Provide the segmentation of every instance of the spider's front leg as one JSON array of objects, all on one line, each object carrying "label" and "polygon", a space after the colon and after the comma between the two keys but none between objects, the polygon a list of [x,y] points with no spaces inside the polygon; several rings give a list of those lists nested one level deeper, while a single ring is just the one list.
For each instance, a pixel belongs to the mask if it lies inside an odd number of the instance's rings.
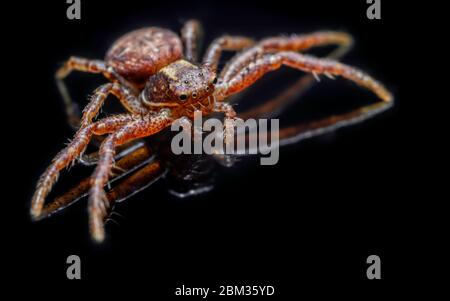
[{"label": "spider's front leg", "polygon": [[109,80],[115,83],[119,83],[134,90],[134,87],[122,77],[116,73],[113,69],[108,67],[102,60],[94,60],[77,57],[70,57],[57,71],[55,74],[55,78],[58,89],[62,97],[66,107],[66,112],[68,116],[70,125],[75,128],[79,128],[80,121],[78,105],[74,102],[72,100],[65,84],[64,80],[72,71],[76,71],[92,73],[101,73]]},{"label": "spider's front leg", "polygon": [[228,82],[216,86],[217,100],[222,100],[226,97],[244,89],[252,84],[268,72],[278,69],[283,65],[289,66],[303,71],[321,74],[326,74],[344,77],[369,90],[376,94],[383,101],[361,107],[346,113],[333,116],[314,122],[285,129],[280,137],[286,141],[282,142],[286,145],[290,141],[296,141],[321,134],[362,121],[386,110],[393,105],[393,96],[382,84],[363,72],[357,69],[332,60],[320,59],[314,57],[293,52],[282,52],[275,54],[268,54],[259,59],[253,64],[242,70]]},{"label": "spider's front leg", "polygon": [[[303,45],[303,46],[314,47],[330,44],[336,44],[338,47],[324,57],[328,59],[338,59],[347,53],[353,44],[353,40],[351,36],[342,32],[319,32],[306,35],[286,37],[268,38],[259,43],[266,46],[273,45],[268,49],[274,49],[286,48],[286,45],[291,45],[293,50],[298,51],[298,46]],[[243,112],[239,112],[239,116],[245,120],[249,118],[273,118],[280,115],[291,103],[298,99],[318,82],[313,74],[305,74],[278,95],[268,100],[261,104],[251,108]],[[250,49],[237,57],[248,57],[248,52],[255,51]],[[234,69],[239,68],[235,64]],[[273,46],[278,44],[278,48]],[[229,75],[230,77],[233,73],[232,71]],[[230,67],[229,63],[226,67]],[[307,50],[304,48],[301,50]]]},{"label": "spider's front leg", "polygon": [[274,53],[284,51],[305,51],[314,47],[318,47],[332,45],[336,45],[339,47],[329,55],[330,58],[337,59],[348,51],[351,47],[353,43],[353,38],[348,34],[344,32],[325,31],[302,35],[283,36],[266,38],[232,58],[225,66],[222,70],[219,77],[219,82],[227,82],[247,66],[251,63],[259,59],[264,55],[270,53]]},{"label": "spider's front leg", "polygon": [[[341,76],[373,92],[383,101],[382,106],[392,105],[393,98],[391,94],[382,84],[363,72],[357,69],[332,60],[324,59],[320,59],[315,57],[294,52],[280,52],[275,54],[267,54],[262,57],[242,70],[228,82],[220,83],[216,88],[216,92],[217,100],[220,101],[233,94],[237,93],[251,85],[268,72],[278,69],[283,65],[307,72],[317,74],[324,74],[330,76]],[[367,109],[370,110],[369,106]]]},{"label": "spider's front leg", "polygon": [[[203,132],[202,127],[200,126],[195,125],[195,121],[193,126],[193,123],[188,117],[184,116],[177,120],[182,127],[183,131],[189,136],[193,135],[193,140],[200,141],[201,141]],[[194,119],[199,117],[202,116],[202,115],[201,111],[194,111]]]},{"label": "spider's front leg", "polygon": [[95,241],[100,242],[104,240],[104,220],[107,216],[109,205],[105,192],[103,188],[108,182],[115,155],[115,148],[120,145],[132,140],[152,135],[160,131],[171,124],[173,120],[168,110],[162,110],[158,113],[144,116],[125,125],[117,131],[112,134],[105,139],[100,148],[99,153],[100,158],[97,166],[91,179],[91,185],[88,210],[89,212],[90,228],[91,234]]},{"label": "spider's front leg", "polygon": [[66,148],[61,151],[53,160],[51,164],[41,176],[39,180],[34,194],[32,200],[30,213],[31,213],[32,218],[37,219],[41,216],[42,210],[46,196],[48,195],[57,179],[60,171],[71,163],[84,152],[93,134],[94,135],[101,135],[112,132],[133,120],[133,116],[126,114],[128,115],[119,115],[107,118],[85,127],[78,130],[73,139]]}]

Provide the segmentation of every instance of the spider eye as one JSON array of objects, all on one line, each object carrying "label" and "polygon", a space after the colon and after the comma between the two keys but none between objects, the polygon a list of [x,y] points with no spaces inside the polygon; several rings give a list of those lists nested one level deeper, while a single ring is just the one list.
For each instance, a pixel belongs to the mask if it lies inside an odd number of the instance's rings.
[{"label": "spider eye", "polygon": [[179,99],[183,101],[187,99],[187,95],[185,94],[181,94],[179,97]]},{"label": "spider eye", "polygon": [[197,93],[193,93],[192,96],[194,99],[197,98]]},{"label": "spider eye", "polygon": [[217,77],[215,77],[212,82],[214,84],[218,83],[217,82]]}]

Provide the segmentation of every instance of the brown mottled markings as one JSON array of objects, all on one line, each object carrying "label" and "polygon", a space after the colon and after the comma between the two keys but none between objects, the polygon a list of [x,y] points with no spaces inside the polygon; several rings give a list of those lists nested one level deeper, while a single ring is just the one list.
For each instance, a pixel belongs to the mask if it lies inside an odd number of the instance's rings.
[{"label": "brown mottled markings", "polygon": [[186,67],[191,67],[189,68],[195,67],[194,65],[189,62],[185,60],[178,60],[178,61],[161,69],[160,72],[161,72],[170,78],[174,80],[178,80],[178,75],[176,74],[180,73],[180,70],[184,70],[181,68]]},{"label": "brown mottled markings", "polygon": [[[89,212],[91,235],[98,243],[104,239],[104,220],[109,212],[110,202],[104,189],[113,170],[116,147],[127,144],[137,139],[152,135],[171,125],[173,121],[181,117],[188,124],[194,117],[194,111],[200,111],[204,116],[214,112],[221,112],[225,114],[224,135],[225,143],[232,141],[234,134],[233,129],[238,118],[232,106],[223,102],[226,98],[247,88],[264,75],[285,65],[317,76],[321,74],[331,78],[341,76],[375,93],[382,101],[354,109],[349,112],[298,125],[280,130],[280,145],[292,143],[363,121],[391,107],[393,103],[393,96],[382,84],[360,70],[329,59],[322,59],[300,53],[312,47],[331,45],[340,46],[329,56],[336,58],[350,47],[352,40],[347,34],[338,32],[319,32],[308,35],[297,35],[268,38],[256,43],[252,39],[236,36],[224,36],[215,40],[206,52],[202,63],[196,62],[197,52],[196,39],[200,34],[200,24],[192,19],[185,25],[182,36],[186,46],[185,58],[182,59],[182,45],[179,37],[169,30],[152,27],[134,31],[122,37],[111,47],[106,56],[106,62],[72,57],[56,73],[58,87],[66,103],[69,115],[73,117],[74,124],[80,127],[74,138],[65,149],[58,154],[41,177],[32,200],[31,215],[35,220],[48,213],[44,207],[44,201],[61,171],[84,152],[92,136],[109,134],[100,146],[98,164],[90,182]],[[62,80],[73,70],[102,74],[111,82],[98,88],[83,113],[81,124]],[[128,110],[129,114],[117,115],[93,122],[108,94],[114,94]],[[286,106],[291,96],[304,90],[305,85],[300,85],[278,100],[267,102],[270,106],[258,107],[256,116],[270,112],[266,108],[279,109],[280,105]],[[224,50],[231,51],[244,50],[232,59],[217,76],[217,68],[221,54]],[[65,205],[60,203],[53,210]]]},{"label": "brown mottled markings", "polygon": [[115,71],[127,79],[138,84],[144,84],[148,77],[164,67],[182,57],[182,46],[180,38],[173,32],[169,30],[153,27],[135,30],[116,41],[106,54],[106,59],[107,64],[113,67]]}]

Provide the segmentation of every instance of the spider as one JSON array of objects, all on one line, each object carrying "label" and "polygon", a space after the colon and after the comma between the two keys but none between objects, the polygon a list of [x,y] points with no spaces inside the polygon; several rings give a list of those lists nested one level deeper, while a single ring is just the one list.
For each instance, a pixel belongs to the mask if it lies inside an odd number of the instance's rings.
[{"label": "spider", "polygon": [[[97,137],[104,136],[98,151],[95,172],[73,193],[76,197],[88,190],[89,197],[88,201],[89,227],[92,238],[97,242],[102,242],[105,236],[104,223],[108,215],[111,200],[120,196],[111,196],[112,191],[106,193],[104,188],[109,182],[110,178],[122,173],[131,166],[136,166],[150,155],[148,147],[140,145],[126,156],[116,162],[119,148],[127,148],[141,138],[154,135],[178,120],[189,128],[196,111],[206,116],[214,112],[224,113],[224,139],[226,144],[231,138],[227,135],[239,117],[227,100],[250,86],[267,73],[286,66],[311,74],[318,80],[321,73],[330,78],[343,77],[373,92],[381,101],[355,109],[349,112],[324,118],[320,120],[287,128],[280,130],[281,145],[320,134],[359,122],[385,110],[393,105],[393,96],[381,83],[356,68],[340,63],[336,59],[349,49],[352,44],[352,37],[345,32],[321,31],[309,34],[271,37],[256,41],[249,37],[225,35],[215,39],[208,47],[201,61],[198,60],[198,43],[203,29],[197,20],[189,20],[184,24],[180,36],[167,29],[152,27],[135,30],[119,38],[109,49],[104,61],[70,57],[54,75],[66,105],[70,120],[78,129],[73,139],[55,158],[39,179],[31,204],[31,217],[36,220],[64,206],[74,198],[66,196],[64,200],[45,207],[45,199],[58,177],[60,171],[82,156],[91,140]],[[98,87],[94,92],[80,119],[62,80],[72,71],[78,71],[103,74],[109,82]],[[261,106],[239,115],[244,118],[259,116],[272,110],[280,109],[286,102],[310,84],[312,76],[308,76],[297,83],[280,97]],[[96,120],[96,117],[109,93],[118,98],[127,112]],[[141,174],[125,183],[123,187],[133,187],[132,183],[142,182],[146,175],[161,173],[161,166],[156,162],[148,165]],[[319,58],[303,53],[311,48],[331,45],[338,46],[337,50],[327,58]],[[222,51],[233,51],[238,53],[219,71],[218,66]]]}]

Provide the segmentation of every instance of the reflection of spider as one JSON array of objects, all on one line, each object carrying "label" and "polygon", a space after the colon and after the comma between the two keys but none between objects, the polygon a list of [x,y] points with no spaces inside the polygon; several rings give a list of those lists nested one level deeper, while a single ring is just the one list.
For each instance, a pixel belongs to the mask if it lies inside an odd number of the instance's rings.
[{"label": "reflection of spider", "polygon": [[[120,38],[109,50],[104,61],[93,60],[71,57],[56,74],[58,86],[63,95],[71,119],[79,128],[70,144],[58,154],[40,178],[31,204],[31,215],[35,220],[71,202],[67,199],[44,206],[44,201],[62,169],[66,167],[83,153],[93,136],[107,135],[99,148],[97,165],[93,176],[73,195],[78,196],[89,189],[89,216],[91,236],[98,242],[104,239],[104,221],[107,216],[110,201],[120,196],[111,196],[112,190],[106,195],[104,188],[115,170],[122,172],[143,162],[142,158],[149,157],[148,149],[141,146],[114,164],[117,148],[137,139],[153,135],[168,127],[178,118],[188,127],[195,111],[199,110],[204,116],[214,112],[225,113],[225,143],[229,140],[237,116],[232,106],[223,100],[249,87],[265,74],[284,65],[313,74],[317,79],[319,73],[331,78],[342,76],[375,93],[382,101],[343,114],[330,117],[314,122],[280,130],[280,143],[299,140],[363,120],[390,107],[392,103],[392,96],[380,83],[361,71],[330,59],[322,59],[299,53],[313,47],[331,45],[341,46],[332,56],[336,58],[348,49],[352,40],[347,34],[340,32],[317,32],[312,34],[274,37],[255,42],[249,38],[238,36],[223,36],[214,40],[207,50],[201,63],[197,62],[197,40],[200,36],[202,26],[196,21],[190,20],[183,26],[181,39],[174,33],[168,30],[154,27],[134,31]],[[110,82],[96,89],[79,122],[62,80],[73,70],[103,74]],[[312,81],[309,75],[278,98],[241,115],[242,118],[255,117],[278,108]],[[93,121],[109,94],[116,96],[129,113]],[[140,181],[160,170],[157,162],[148,165],[123,186]],[[240,52],[228,62],[217,76],[217,67],[223,50]]]}]

